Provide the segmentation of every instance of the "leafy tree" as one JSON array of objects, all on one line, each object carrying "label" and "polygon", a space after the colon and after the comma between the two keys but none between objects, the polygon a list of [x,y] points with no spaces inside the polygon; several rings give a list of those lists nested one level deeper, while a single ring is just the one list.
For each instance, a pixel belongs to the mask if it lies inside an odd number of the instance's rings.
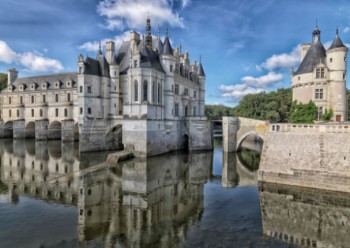
[{"label": "leafy tree", "polygon": [[289,121],[292,123],[313,123],[315,119],[317,112],[317,108],[314,102],[311,101],[307,104],[297,103],[295,100],[292,105],[291,113],[290,116]]},{"label": "leafy tree", "polygon": [[330,109],[328,112],[327,110],[326,108],[325,113],[322,114],[321,119],[324,121],[330,121],[334,114],[333,109]]},{"label": "leafy tree", "polygon": [[7,74],[1,73],[0,74],[0,91],[4,89],[5,87],[6,89],[7,83]]}]

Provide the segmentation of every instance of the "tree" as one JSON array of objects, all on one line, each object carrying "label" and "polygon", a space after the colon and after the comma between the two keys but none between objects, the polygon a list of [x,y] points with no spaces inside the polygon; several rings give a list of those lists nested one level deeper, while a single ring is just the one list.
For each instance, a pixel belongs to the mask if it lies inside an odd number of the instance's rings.
[{"label": "tree", "polygon": [[321,119],[324,121],[330,121],[334,114],[333,109],[330,108],[330,109],[328,112],[326,108],[325,113],[322,114]]},{"label": "tree", "polygon": [[4,89],[5,87],[6,89],[7,83],[7,74],[1,73],[0,74],[0,91]]},{"label": "tree", "polygon": [[314,102],[311,101],[307,104],[297,103],[295,100],[292,105],[291,112],[289,120],[292,123],[313,123],[315,119],[317,112],[317,108]]}]

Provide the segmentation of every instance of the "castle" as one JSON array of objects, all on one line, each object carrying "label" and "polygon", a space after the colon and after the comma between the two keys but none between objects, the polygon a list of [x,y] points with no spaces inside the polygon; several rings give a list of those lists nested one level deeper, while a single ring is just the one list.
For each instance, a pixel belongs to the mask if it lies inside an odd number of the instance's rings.
[{"label": "castle", "polygon": [[297,71],[292,71],[291,79],[293,94],[293,100],[306,104],[311,100],[315,103],[318,109],[317,119],[320,120],[323,113],[332,109],[334,113],[333,121],[347,121],[348,111],[348,106],[346,92],[347,55],[348,49],[342,42],[339,36],[337,29],[335,38],[327,51],[325,49],[321,41],[321,32],[316,25],[315,29],[312,33],[312,44],[303,44],[301,47],[301,63]]},{"label": "castle", "polygon": [[79,140],[81,152],[100,150],[125,148],[134,152],[134,156],[143,157],[155,155],[183,148],[191,150],[212,149],[211,134],[211,124],[204,115],[205,101],[205,84],[206,78],[201,61],[190,63],[189,52],[182,53],[180,48],[173,49],[167,32],[164,41],[160,40],[159,29],[157,38],[152,37],[150,19],[147,18],[146,33],[142,38],[138,32],[131,32],[129,41],[124,42],[116,53],[114,41],[106,42],[106,54],[103,53],[100,45],[96,58],[78,56],[78,72],[22,78],[18,78],[18,72],[14,69],[8,70],[8,85],[1,93],[1,110],[0,137],[27,138],[34,138],[38,140],[57,139],[64,141],[72,141]]}]

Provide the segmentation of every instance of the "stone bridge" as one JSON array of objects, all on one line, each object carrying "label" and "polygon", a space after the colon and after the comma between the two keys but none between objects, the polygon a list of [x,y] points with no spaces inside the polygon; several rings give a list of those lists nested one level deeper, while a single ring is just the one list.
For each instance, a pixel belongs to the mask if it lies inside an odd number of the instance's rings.
[{"label": "stone bridge", "polygon": [[223,150],[226,152],[233,152],[238,150],[240,145],[244,139],[250,135],[256,135],[265,140],[269,127],[269,122],[239,117],[223,117]]}]

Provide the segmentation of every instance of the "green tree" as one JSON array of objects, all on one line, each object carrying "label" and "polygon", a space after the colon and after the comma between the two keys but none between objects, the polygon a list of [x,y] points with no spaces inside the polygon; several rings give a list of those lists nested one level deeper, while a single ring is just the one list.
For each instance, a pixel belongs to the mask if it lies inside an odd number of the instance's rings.
[{"label": "green tree", "polygon": [[307,104],[297,103],[295,100],[292,105],[291,112],[289,120],[292,123],[313,123],[315,119],[317,112],[317,108],[314,102],[311,101]]},{"label": "green tree", "polygon": [[334,114],[333,109],[331,109],[328,111],[327,112],[327,108],[323,114],[322,113],[321,119],[324,121],[330,121]]},{"label": "green tree", "polygon": [[5,87],[6,89],[7,83],[7,74],[1,73],[0,74],[0,91],[4,89]]}]

